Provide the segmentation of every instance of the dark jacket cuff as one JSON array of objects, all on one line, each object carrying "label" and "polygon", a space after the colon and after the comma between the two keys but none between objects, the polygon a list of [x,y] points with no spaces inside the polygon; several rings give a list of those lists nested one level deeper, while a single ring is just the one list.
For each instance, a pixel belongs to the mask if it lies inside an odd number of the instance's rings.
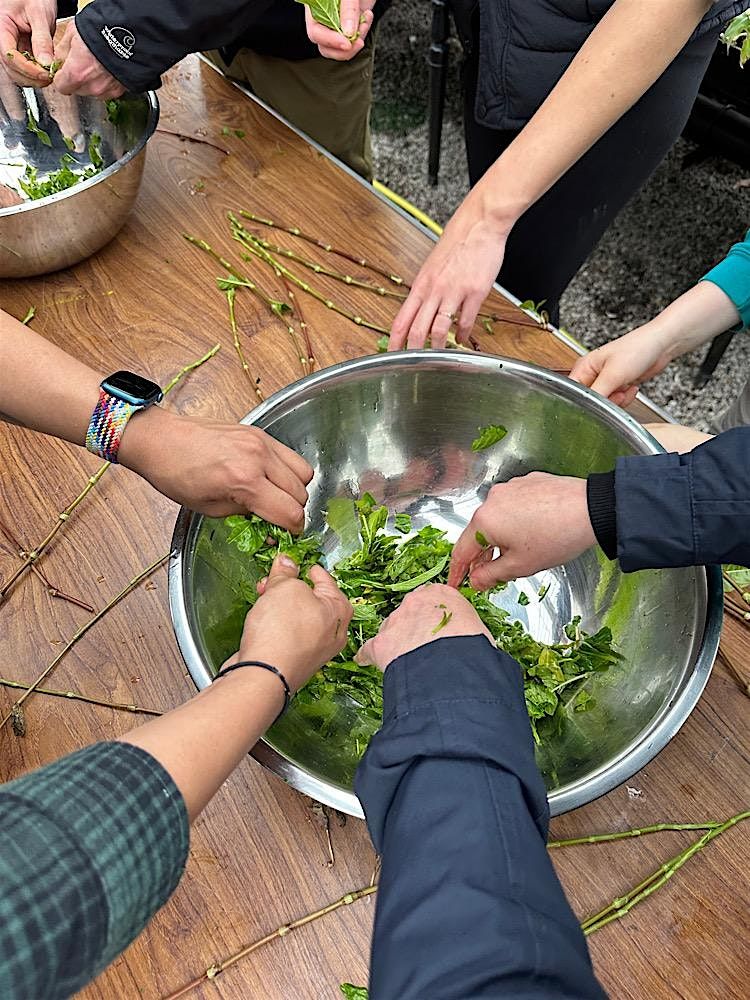
[{"label": "dark jacket cuff", "polygon": [[617,555],[617,530],[616,507],[615,476],[614,470],[609,472],[590,474],[587,480],[587,500],[589,516],[598,544],[606,556],[613,561]]},{"label": "dark jacket cuff", "polygon": [[384,721],[381,730],[373,738],[356,774],[355,787],[366,814],[369,830],[377,850],[382,842],[386,819],[402,775],[424,758],[481,760],[517,776],[530,814],[545,840],[549,818],[545,786],[535,762],[533,739],[524,699],[522,673],[517,662],[481,635],[440,639],[416,649],[388,665],[384,680]]}]

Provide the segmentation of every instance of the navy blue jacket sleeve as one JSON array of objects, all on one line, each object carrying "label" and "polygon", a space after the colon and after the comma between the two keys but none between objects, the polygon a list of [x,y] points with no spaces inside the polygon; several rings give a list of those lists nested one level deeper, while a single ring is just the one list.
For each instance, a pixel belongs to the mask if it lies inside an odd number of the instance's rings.
[{"label": "navy blue jacket sleeve", "polygon": [[76,15],[76,25],[83,41],[103,66],[130,91],[138,92],[159,87],[161,74],[190,52],[212,49],[225,45],[241,35],[270,4],[272,0],[212,0],[208,2],[189,0],[96,0]]},{"label": "navy blue jacket sleeve", "polygon": [[[589,477],[589,512],[596,535],[606,554],[617,557],[624,572],[642,569],[732,563],[750,566],[750,426],[728,430],[684,455],[631,456],[618,459],[614,473]],[[616,535],[610,536],[609,526],[615,523]]]},{"label": "navy blue jacket sleeve", "polygon": [[382,860],[373,942],[370,987],[370,1000],[445,1000],[511,997],[515,1000],[586,1000],[605,996],[592,971],[586,943],[552,867],[545,845],[548,817],[545,789],[534,760],[533,742],[524,703],[520,667],[482,636],[439,639],[390,664],[384,677],[384,724],[370,745],[357,773],[356,789],[365,811],[372,840]]}]

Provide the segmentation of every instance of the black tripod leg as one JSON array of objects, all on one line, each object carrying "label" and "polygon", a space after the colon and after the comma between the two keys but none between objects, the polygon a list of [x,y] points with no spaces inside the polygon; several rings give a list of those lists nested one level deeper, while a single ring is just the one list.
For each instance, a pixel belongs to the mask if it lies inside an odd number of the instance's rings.
[{"label": "black tripod leg", "polygon": [[448,51],[447,42],[449,35],[449,24],[447,0],[432,0],[432,10],[431,43],[428,56],[429,76],[429,144],[428,171],[429,183],[433,186],[437,185],[439,168],[448,63]]},{"label": "black tripod leg", "polygon": [[728,347],[735,332],[733,329],[720,334],[714,338],[704,360],[701,365],[698,373],[695,378],[694,382],[695,388],[702,388],[708,382]]}]

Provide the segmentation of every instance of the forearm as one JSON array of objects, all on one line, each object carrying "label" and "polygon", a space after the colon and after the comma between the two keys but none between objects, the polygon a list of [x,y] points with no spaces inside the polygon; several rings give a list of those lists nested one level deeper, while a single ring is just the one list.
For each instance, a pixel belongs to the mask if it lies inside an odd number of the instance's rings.
[{"label": "forearm", "polygon": [[101,374],[75,359],[6,313],[0,311],[0,414],[16,423],[79,444],[85,443],[86,430],[97,399]]},{"label": "forearm", "polygon": [[121,741],[141,748],[155,758],[169,774],[182,795],[191,821],[196,817],[223,783],[275,719],[283,704],[283,688],[278,677],[262,669],[248,667],[232,672],[177,709],[123,736]]},{"label": "forearm", "polygon": [[652,320],[639,329],[663,342],[671,360],[702,346],[721,333],[737,325],[740,320],[739,312],[730,297],[718,286],[708,281],[701,281],[671,303]]},{"label": "forearm", "polygon": [[[102,374],[74,358],[5,312],[0,311],[0,418],[85,447],[87,429],[97,401]],[[123,433],[118,462],[141,473],[154,437],[163,436],[166,426],[178,418],[156,406],[132,415]]]},{"label": "forearm", "polygon": [[653,84],[683,47],[711,4],[709,0],[617,0],[594,30],[556,86],[527,125],[475,188],[473,195],[482,199],[485,213],[510,228],[525,210],[539,199]]},{"label": "forearm", "polygon": [[552,868],[545,847],[547,817],[544,787],[536,766],[518,665],[483,638],[444,639],[418,649],[388,666],[385,679],[385,720],[359,768],[356,785],[376,848],[383,856],[375,926],[370,987],[372,1000],[491,996],[583,998],[603,996],[592,972],[584,940]]},{"label": "forearm", "polygon": [[746,529],[750,504],[750,428],[744,427],[725,432],[682,455],[629,456],[619,459],[614,472],[589,477],[589,513],[598,541],[607,555],[618,558],[621,568],[627,572],[648,568],[661,568],[730,563],[750,566],[750,543]]}]

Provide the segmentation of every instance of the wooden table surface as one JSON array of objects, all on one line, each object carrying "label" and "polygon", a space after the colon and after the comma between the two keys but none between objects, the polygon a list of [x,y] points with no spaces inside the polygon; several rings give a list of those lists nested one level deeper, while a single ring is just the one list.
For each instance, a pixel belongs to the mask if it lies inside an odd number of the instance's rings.
[{"label": "wooden table surface", "polygon": [[[150,144],[142,193],[122,234],[91,260],[55,275],[2,284],[2,306],[20,317],[34,304],[37,330],[103,372],[129,367],[163,381],[221,341],[221,352],[176,389],[167,403],[181,412],[227,419],[241,418],[255,403],[232,347],[224,297],[214,286],[220,267],[181,238],[187,230],[233,256],[224,213],[242,207],[301,227],[413,277],[431,244],[428,238],[382,200],[194,57],[172,71],[161,93],[163,128],[202,138],[203,144],[160,131]],[[187,871],[175,895],[131,948],[82,994],[88,999],[162,998],[256,938],[371,881],[374,859],[363,822],[330,823],[336,865],[329,867],[324,831],[308,801],[248,759],[230,779],[195,825]],[[705,1000],[743,996],[747,973],[750,823],[732,830],[691,861],[665,889],[590,940],[600,980],[615,998],[676,997]],[[750,745],[747,698],[718,663],[702,700],[680,733],[655,760],[624,787],[553,823],[553,836],[566,837],[667,821],[717,820],[746,808],[750,799]],[[177,509],[127,470],[115,466],[79,508],[40,564],[53,584],[100,608],[148,563],[167,551]],[[162,710],[176,706],[195,692],[173,640],[163,568],[93,629],[60,664],[48,685]],[[366,983],[373,900],[369,897],[256,951],[191,996],[278,1000],[337,997],[339,982]],[[50,525],[101,463],[79,449],[0,424],[0,517],[29,548],[44,538]],[[26,705],[27,736],[19,739],[8,726],[0,736],[0,776],[6,780],[96,740],[110,738],[134,726],[135,717],[108,708],[36,695]],[[2,675],[31,683],[89,615],[85,610],[49,596],[39,578],[27,573],[0,608]],[[671,833],[613,845],[577,847],[553,855],[576,912],[586,916],[629,888],[688,843],[690,835]],[[239,294],[236,310],[248,362],[265,396],[299,377],[299,365],[284,326],[248,294]],[[568,369],[574,352],[495,293],[491,304],[509,320],[481,337],[482,349]],[[319,366],[373,352],[376,336],[299,295]],[[396,304],[330,285],[330,292],[386,326]],[[748,632],[728,621],[724,641],[736,663],[748,664]],[[5,542],[0,550],[0,578],[8,577],[17,559]],[[283,296],[278,281],[255,267],[267,288]],[[14,701],[14,691],[0,688],[3,715]],[[221,134],[224,126],[245,131],[245,138]]]}]

